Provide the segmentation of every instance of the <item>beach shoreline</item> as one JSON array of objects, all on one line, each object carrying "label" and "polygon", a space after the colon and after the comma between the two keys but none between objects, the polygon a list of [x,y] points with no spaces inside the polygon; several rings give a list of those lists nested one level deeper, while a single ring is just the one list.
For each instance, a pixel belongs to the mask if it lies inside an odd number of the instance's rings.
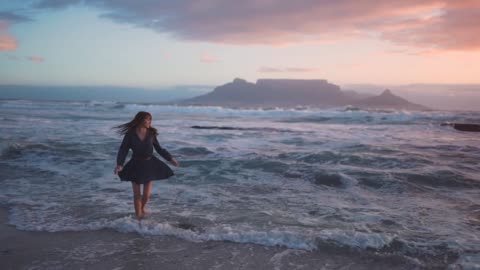
[{"label": "beach shoreline", "polygon": [[397,256],[379,256],[375,254],[361,254],[321,250],[310,251],[289,249],[284,247],[270,247],[252,244],[237,243],[222,241],[209,241],[196,243],[168,236],[146,236],[135,233],[123,233],[112,230],[106,230],[71,232],[35,232],[18,230],[12,225],[8,224],[8,210],[0,207],[0,233],[2,269],[410,269],[419,267]]}]

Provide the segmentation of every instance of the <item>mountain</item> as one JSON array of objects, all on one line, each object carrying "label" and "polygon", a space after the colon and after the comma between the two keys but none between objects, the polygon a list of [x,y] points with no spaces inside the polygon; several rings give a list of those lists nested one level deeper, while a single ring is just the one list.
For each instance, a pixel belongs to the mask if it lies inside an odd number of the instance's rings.
[{"label": "mountain", "polygon": [[355,100],[359,100],[367,98],[374,96],[373,94],[365,93],[360,93],[354,90],[342,90],[343,92]]},{"label": "mountain", "polygon": [[356,92],[377,95],[385,89],[389,89],[396,95],[434,109],[447,110],[472,111],[479,111],[480,109],[480,84],[423,84],[389,85],[357,84],[342,85],[342,89],[354,89]]},{"label": "mountain", "polygon": [[354,91],[342,91],[339,86],[330,83],[326,80],[306,80],[284,79],[260,79],[254,84],[242,79],[236,78],[232,82],[216,87],[212,92],[180,102],[180,105],[201,105],[216,106],[239,107],[285,107],[308,106],[324,108],[344,106],[350,105],[362,108],[368,108],[420,110],[424,110],[429,109],[423,106],[411,103],[403,98],[393,95],[390,90],[387,90],[379,96],[371,96],[357,93]]},{"label": "mountain", "polygon": [[428,108],[422,105],[412,103],[400,97],[395,95],[388,89],[379,95],[367,98],[356,101],[353,105],[357,107],[365,108],[378,109],[390,109],[388,108],[394,109],[417,110],[428,110]]},{"label": "mountain", "polygon": [[221,86],[216,87],[213,91],[204,95],[183,101],[182,104],[209,105],[229,106],[238,107],[267,107],[271,106],[290,107],[300,105],[323,107],[340,106],[353,100],[340,90],[338,86],[327,82],[326,80],[303,80],[281,79],[260,79],[254,84],[238,78],[231,82]]}]

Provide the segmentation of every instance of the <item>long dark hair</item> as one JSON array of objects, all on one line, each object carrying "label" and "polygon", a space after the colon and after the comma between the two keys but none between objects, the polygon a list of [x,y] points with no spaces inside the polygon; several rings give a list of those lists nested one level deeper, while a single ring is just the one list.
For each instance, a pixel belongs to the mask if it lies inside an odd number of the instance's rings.
[{"label": "long dark hair", "polygon": [[[115,128],[120,135],[124,135],[129,131],[135,128],[139,125],[143,123],[144,119],[148,117],[152,118],[151,114],[148,112],[144,111],[140,111],[135,115],[134,119],[129,122],[113,127],[114,130]],[[156,136],[157,135],[158,135],[157,129],[151,126],[148,128],[148,132],[149,131]]]}]

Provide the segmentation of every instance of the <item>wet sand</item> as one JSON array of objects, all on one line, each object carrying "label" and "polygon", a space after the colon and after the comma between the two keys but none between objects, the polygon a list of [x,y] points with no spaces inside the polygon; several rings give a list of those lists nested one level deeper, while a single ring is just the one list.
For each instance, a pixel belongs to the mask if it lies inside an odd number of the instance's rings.
[{"label": "wet sand", "polygon": [[168,236],[146,236],[133,233],[122,233],[111,230],[73,232],[33,232],[17,230],[14,226],[8,224],[8,211],[4,208],[0,208],[0,260],[2,269],[127,269],[273,269],[277,270],[286,269],[419,269],[418,266],[399,256],[393,255],[379,255],[374,252],[338,250],[327,248],[313,251],[295,250],[279,247],[269,247],[251,244],[245,244],[220,241],[212,241],[196,243]]}]

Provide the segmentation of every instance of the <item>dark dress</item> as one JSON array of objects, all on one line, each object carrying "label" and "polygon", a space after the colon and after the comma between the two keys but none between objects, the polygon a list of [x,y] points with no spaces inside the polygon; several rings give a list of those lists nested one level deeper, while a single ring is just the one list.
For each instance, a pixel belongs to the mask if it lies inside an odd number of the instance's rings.
[{"label": "dark dress", "polygon": [[[159,143],[155,135],[149,130],[143,141],[141,141],[134,128],[126,133],[123,139],[117,155],[117,164],[124,167],[118,174],[122,181],[131,181],[140,184],[145,184],[152,180],[159,180],[166,179],[174,175],[173,171],[163,162],[153,155],[153,148],[166,160],[171,161],[172,157],[170,153],[159,145]],[[124,166],[123,164],[130,148],[133,152],[131,159]]]}]

